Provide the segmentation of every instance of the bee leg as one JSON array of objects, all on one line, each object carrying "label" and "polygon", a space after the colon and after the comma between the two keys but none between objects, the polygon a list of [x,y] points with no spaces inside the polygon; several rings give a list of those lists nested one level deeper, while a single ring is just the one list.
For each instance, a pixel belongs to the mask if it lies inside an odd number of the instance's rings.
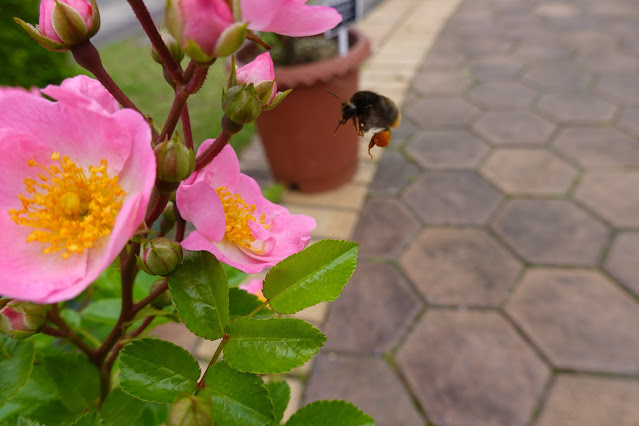
[{"label": "bee leg", "polygon": [[335,135],[338,129],[341,125],[345,124],[345,121],[340,119],[340,120],[337,125],[334,131],[334,133]]},{"label": "bee leg", "polygon": [[363,135],[361,132],[359,125],[359,121],[356,116],[355,118],[354,116],[353,120],[353,124],[356,131],[356,133],[358,136],[362,136]]},{"label": "bee leg", "polygon": [[391,134],[389,130],[384,130],[374,134],[371,139],[369,143],[368,150],[369,156],[371,156],[371,160],[373,158],[370,152],[371,148],[372,148],[376,145],[380,147],[386,147],[390,142],[391,138]]}]

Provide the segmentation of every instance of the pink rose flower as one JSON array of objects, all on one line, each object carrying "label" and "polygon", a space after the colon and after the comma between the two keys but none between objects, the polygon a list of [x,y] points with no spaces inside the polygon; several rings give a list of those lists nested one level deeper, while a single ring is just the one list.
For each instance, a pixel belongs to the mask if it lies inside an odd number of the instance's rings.
[{"label": "pink rose flower", "polygon": [[338,25],[342,19],[341,15],[332,7],[306,5],[306,0],[240,0],[242,16],[243,20],[249,23],[248,28],[255,31],[273,32],[284,35],[296,37],[313,35],[322,33]]},{"label": "pink rose flower", "polygon": [[235,23],[231,9],[225,0],[168,0],[166,10],[166,21],[168,29],[185,53],[197,61],[204,62],[210,61],[217,56],[225,56],[234,52],[241,44],[244,39],[246,28],[243,24]]},{"label": "pink rose flower", "polygon": [[246,283],[241,284],[237,287],[244,290],[251,294],[256,295],[260,300],[264,301],[267,299],[263,295],[263,280],[254,279]]},{"label": "pink rose flower", "polygon": [[[91,284],[115,258],[142,223],[155,178],[155,159],[151,145],[150,128],[139,113],[126,108],[109,114],[87,106],[93,102],[73,102],[72,98],[56,102],[24,93],[14,93],[0,98],[0,173],[3,184],[0,190],[0,271],[0,295],[40,303],[52,303],[73,298]],[[92,99],[99,105],[104,100]],[[59,87],[52,92],[62,93]]]},{"label": "pink rose flower", "polygon": [[[292,215],[284,208],[265,199],[257,183],[250,177],[240,173],[239,161],[232,147],[227,145],[208,166],[192,175],[180,185],[176,195],[177,206],[183,218],[194,224],[195,228],[182,243],[183,248],[190,250],[204,250],[212,253],[221,261],[248,273],[256,273],[274,265],[286,257],[303,249],[311,239],[310,232],[317,224],[312,217],[301,215]],[[201,153],[215,140],[206,140],[199,149]]]}]

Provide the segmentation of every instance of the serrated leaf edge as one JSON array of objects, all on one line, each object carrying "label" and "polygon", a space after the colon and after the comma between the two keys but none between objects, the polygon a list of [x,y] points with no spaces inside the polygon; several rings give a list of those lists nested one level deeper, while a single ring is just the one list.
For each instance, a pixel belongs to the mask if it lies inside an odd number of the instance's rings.
[{"label": "serrated leaf edge", "polygon": [[[242,371],[237,369],[233,367],[225,360],[220,362],[220,364],[226,364],[228,367],[241,373],[251,374],[260,381],[257,388],[262,387],[266,392],[267,399],[269,400],[271,409],[271,413],[273,414],[273,418],[268,418],[268,420],[272,421],[276,419],[274,411],[274,405],[268,390],[264,385],[264,381],[261,377],[256,374],[246,371]],[[246,407],[252,411],[258,414],[263,418],[265,417],[262,413],[250,407],[238,400],[216,391],[205,385],[205,390],[209,393],[213,393],[217,396],[221,396],[225,397],[225,399],[233,401]]]},{"label": "serrated leaf edge", "polygon": [[[120,353],[120,357],[123,354],[126,347],[136,342],[154,340],[163,342],[168,343],[173,346],[178,348],[187,353],[194,361],[197,366],[199,373],[198,378],[201,376],[202,372],[199,364],[195,358],[191,355],[189,351],[180,346],[168,341],[159,338],[153,337],[146,337],[141,339],[136,339],[132,341],[125,346]],[[129,392],[122,386],[122,382],[120,380],[120,389],[127,394],[141,401],[150,402],[160,403],[164,403],[167,401],[162,401],[146,399],[138,396]],[[120,370],[122,370],[122,365],[120,361]],[[176,396],[180,393],[176,391]],[[197,378],[195,382],[197,385]]]},{"label": "serrated leaf edge", "polygon": [[[0,407],[2,407],[8,402],[17,396],[22,389],[27,385],[31,377],[31,375],[33,371],[33,364],[35,360],[36,350],[32,343],[30,341],[29,343],[33,349],[30,363],[30,367],[27,379],[23,385],[17,389],[16,393],[10,397],[5,401],[1,403],[0,402]],[[6,339],[11,339],[11,338],[7,336]]]},{"label": "serrated leaf edge", "polygon": [[[318,329],[308,322],[304,320],[296,318],[273,318],[265,319],[245,318],[241,317],[228,323],[230,325],[238,320],[263,321],[278,321],[283,322],[285,321],[303,323],[307,325],[318,332],[322,341],[315,351],[311,353],[309,357],[304,361],[291,367],[291,370],[300,366],[304,364],[317,354],[328,338]],[[248,370],[235,366],[232,361],[230,363],[228,357],[225,357],[225,362],[232,368],[242,372],[257,374],[277,374],[286,372],[290,370],[283,371],[277,370],[273,371],[269,370],[262,370],[258,371],[252,370]],[[240,340],[229,335],[229,342],[231,339]],[[298,339],[301,340],[312,340],[310,339]],[[258,339],[249,339],[253,341]]]},{"label": "serrated leaf edge", "polygon": [[331,400],[320,400],[309,403],[301,407],[294,413],[293,413],[284,426],[288,425],[291,420],[299,413],[306,408],[311,406],[320,405],[326,405],[334,403],[342,403],[343,405],[350,406],[354,408],[356,413],[359,413],[369,418],[371,422],[365,423],[361,423],[353,426],[375,426],[375,420],[368,414],[361,409],[356,405],[348,401],[344,400],[333,399]]},{"label": "serrated leaf edge", "polygon": [[[183,321],[183,322],[189,331],[201,338],[212,341],[216,340],[223,336],[224,330],[228,323],[223,325],[220,316],[218,307],[215,304],[215,310],[220,328],[222,332],[222,335],[215,337],[205,336],[201,333],[192,329],[187,323]],[[226,272],[220,262],[218,261],[220,263],[220,267],[224,275],[227,284],[227,288],[230,290],[228,282],[228,276]],[[175,302],[175,299],[172,298],[172,303],[180,315],[181,317],[182,315],[179,308]],[[171,278],[170,276],[168,282],[169,286],[169,290],[171,290]],[[210,283],[207,275],[207,283],[211,284]],[[230,323],[230,311],[229,313],[229,321]],[[227,293],[227,299],[229,296],[227,291]]]},{"label": "serrated leaf edge", "polygon": [[[302,254],[305,250],[309,249],[325,241],[336,242],[353,245],[349,249],[344,251],[341,255],[332,261],[324,264],[320,267],[315,269],[305,277],[316,275],[318,271],[325,269],[330,265],[335,263],[339,263],[338,261],[349,254],[352,250],[359,251],[359,244],[356,242],[346,240],[334,239],[324,239],[310,246],[305,249],[286,258],[283,261],[297,257]],[[288,287],[278,293],[267,299],[270,302],[278,297],[282,294],[297,286],[306,280],[306,277],[305,279],[297,281]],[[277,310],[271,306],[272,310],[279,313],[290,314],[298,312],[311,306],[309,306],[290,312],[289,311]],[[266,285],[269,276],[273,269],[271,269],[265,277],[264,284]],[[328,302],[336,300],[339,297],[339,293],[335,298],[322,300]],[[347,283],[354,273],[355,267],[346,280]],[[278,268],[276,264],[273,268]],[[321,303],[322,301],[316,302]]]}]

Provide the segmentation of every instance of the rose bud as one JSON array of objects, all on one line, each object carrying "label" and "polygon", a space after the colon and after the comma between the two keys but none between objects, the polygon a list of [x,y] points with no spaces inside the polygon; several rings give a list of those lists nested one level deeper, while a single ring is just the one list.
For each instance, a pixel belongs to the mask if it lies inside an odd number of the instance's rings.
[{"label": "rose bud", "polygon": [[194,150],[187,148],[177,134],[171,139],[158,144],[154,149],[157,163],[157,178],[166,182],[179,182],[189,177],[195,167],[195,159]]},{"label": "rose bud", "polygon": [[31,336],[36,333],[45,322],[49,307],[46,305],[42,305],[34,303],[15,300],[10,300],[0,311],[0,333],[6,334],[15,339],[24,339]]},{"label": "rose bud", "polygon": [[251,123],[257,119],[261,112],[261,102],[252,84],[241,86],[233,86],[224,92],[222,102],[222,107],[225,115],[234,122],[241,124],[247,124]]},{"label": "rose bud", "polygon": [[173,272],[182,261],[183,257],[183,252],[180,244],[165,237],[160,237],[146,241],[141,244],[137,265],[145,272],[151,275],[155,275],[166,276]]},{"label": "rose bud", "polygon": [[52,51],[64,51],[89,39],[96,34],[100,26],[100,18],[96,0],[41,0],[40,7],[39,27],[34,26],[17,18],[13,19],[33,38],[43,47]]},{"label": "rose bud", "polygon": [[207,63],[220,56],[228,56],[240,47],[246,36],[246,24],[234,21],[233,14],[226,0],[209,0],[205,2],[198,0],[168,0],[166,7],[166,22],[168,30],[175,38],[180,46],[188,56],[198,62]]},{"label": "rose bud", "polygon": [[[161,38],[171,54],[178,64],[182,61],[184,57],[184,53],[179,45],[173,36],[163,27],[160,31]],[[160,65],[164,64],[160,56],[153,46],[150,49],[151,56],[153,60]]]}]

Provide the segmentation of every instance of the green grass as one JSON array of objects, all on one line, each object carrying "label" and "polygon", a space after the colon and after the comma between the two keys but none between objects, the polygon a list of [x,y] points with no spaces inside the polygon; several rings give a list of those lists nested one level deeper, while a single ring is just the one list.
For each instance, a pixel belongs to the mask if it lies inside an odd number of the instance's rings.
[{"label": "green grass", "polygon": [[[99,48],[104,66],[114,80],[138,107],[143,113],[152,117],[159,126],[163,123],[170,109],[173,99],[173,91],[163,78],[162,67],[151,59],[149,52],[149,43],[145,37],[138,36],[122,41],[114,42]],[[226,81],[225,61],[221,58],[210,69],[204,85],[198,93],[189,98],[189,110],[195,146],[199,146],[205,139],[216,138],[221,129],[220,120],[223,114],[221,108],[221,94]],[[234,135],[230,143],[239,154],[248,145],[255,131],[254,125],[246,125],[241,133]],[[184,68],[188,62],[186,58],[183,62]],[[180,126],[177,131],[182,135]]]}]

